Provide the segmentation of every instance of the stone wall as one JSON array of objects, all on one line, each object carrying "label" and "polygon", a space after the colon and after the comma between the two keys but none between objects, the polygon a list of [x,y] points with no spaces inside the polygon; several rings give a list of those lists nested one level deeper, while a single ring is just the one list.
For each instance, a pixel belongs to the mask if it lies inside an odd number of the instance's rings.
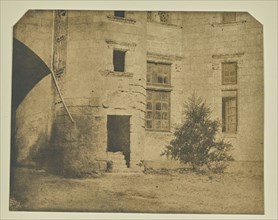
[{"label": "stone wall", "polygon": [[[101,162],[107,160],[107,115],[123,115],[130,116],[131,167],[136,168],[140,160],[163,160],[160,154],[165,146],[172,139],[174,129],[182,120],[183,104],[193,92],[206,99],[213,111],[213,118],[222,119],[222,97],[230,90],[236,91],[238,106],[237,134],[220,134],[235,145],[234,156],[236,160],[249,161],[263,161],[263,40],[262,25],[247,13],[236,13],[236,22],[222,23],[222,13],[202,12],[170,12],[170,21],[165,23],[158,22],[156,15],[147,21],[147,12],[126,12],[125,18],[114,17],[113,11],[68,11],[64,12],[40,11],[28,11],[14,28],[14,36],[28,46],[44,60],[47,65],[51,67],[51,56],[55,57],[53,65],[65,101],[72,115],[74,123],[72,123],[61,102],[50,76],[45,77],[28,95],[17,110],[17,127],[16,140],[19,151],[18,162],[31,161],[41,145],[51,150],[46,155],[43,165],[48,166],[45,161],[52,158],[57,167],[66,165],[70,155],[75,155],[79,149],[84,149],[85,155],[80,152],[75,159],[77,171],[82,165],[85,172],[91,172],[83,166],[102,166],[98,169],[105,169],[104,165],[96,165],[95,161]],[[145,129],[146,90],[146,81],[147,61],[171,63],[171,96],[170,119],[171,125],[169,131],[158,132]],[[221,81],[221,62],[236,61],[238,65],[238,80],[236,86],[222,86]],[[113,49],[125,51],[125,72],[113,72]],[[52,26],[53,18],[61,21],[60,26]],[[84,164],[77,163],[84,160]]]},{"label": "stone wall", "polygon": [[[52,115],[53,91],[51,75],[49,74],[44,78],[31,90],[16,111],[15,141],[18,151],[17,162],[22,165],[29,165],[33,166],[37,156],[38,149],[48,146],[51,133]],[[14,37],[22,42],[38,55],[49,67],[51,63],[52,28],[52,11],[34,11],[30,10],[24,15],[14,27]]]},{"label": "stone wall", "polygon": [[171,65],[171,85],[172,89],[170,97],[170,122],[171,126],[169,131],[162,132],[152,131],[146,131],[146,141],[144,159],[147,160],[160,160],[165,158],[161,157],[160,154],[163,150],[166,144],[170,141],[172,137],[172,133],[176,125],[181,121],[182,105],[184,93],[185,93],[187,88],[183,86],[184,78],[184,74],[182,70],[183,51],[182,50],[182,31],[183,29],[181,25],[182,19],[182,13],[170,13],[171,18],[169,23],[161,23],[153,21],[147,21],[147,60],[150,61],[170,63]]},{"label": "stone wall", "polygon": [[[89,149],[88,154],[94,155],[95,159],[100,160],[107,160],[107,115],[124,115],[131,116],[130,120],[131,158],[131,167],[135,167],[138,162],[143,158],[144,138],[145,83],[145,62],[146,58],[145,51],[145,39],[146,28],[144,24],[144,14],[130,12],[126,13],[126,19],[118,19],[113,16],[113,12],[69,11],[68,16],[67,43],[66,70],[61,81],[62,84],[64,97],[75,122],[66,124],[64,128],[56,131],[58,136],[64,134],[64,129],[77,136],[82,131],[81,136],[88,136],[88,139],[81,143]],[[126,59],[125,72],[114,72],[113,67],[113,48],[126,50]],[[63,122],[65,115],[62,104],[59,104],[57,114],[56,122],[59,127],[63,126]],[[66,147],[71,140],[59,141],[59,146]],[[75,146],[80,148],[77,137]],[[85,108],[91,113],[84,113]]]},{"label": "stone wall", "polygon": [[[262,25],[247,13],[237,13],[235,22],[227,23],[222,23],[221,18],[222,13],[185,13],[183,26],[184,34],[183,44],[184,56],[183,71],[188,79],[188,95],[194,91],[201,96],[205,98],[208,104],[212,107],[213,113],[213,117],[221,121],[222,115],[222,98],[226,92],[234,90],[237,94],[237,100],[238,104],[237,109],[238,117],[236,134],[221,134],[234,145],[234,156],[236,160],[250,161],[263,160],[263,40]],[[222,86],[221,81],[221,62],[237,62],[238,73],[237,86]]]},{"label": "stone wall", "polygon": [[[175,127],[181,122],[184,103],[194,92],[199,96],[204,98],[212,110],[212,118],[222,121],[222,98],[231,90],[235,91],[237,98],[237,111],[238,117],[236,134],[221,133],[221,129],[219,135],[223,137],[234,145],[234,150],[233,155],[236,160],[249,161],[263,161],[263,155],[263,64],[263,38],[262,25],[247,13],[236,13],[236,21],[229,23],[222,23],[222,13],[202,12],[185,12],[176,17],[176,22],[182,23],[182,27],[150,22],[147,24],[148,30],[148,50],[160,54],[181,57],[181,62],[178,58],[172,62],[171,74],[172,80],[171,86],[173,87],[171,94],[171,132],[146,132],[146,149],[145,158],[151,160],[158,160],[163,159],[159,156],[165,145],[170,141]],[[237,62],[238,71],[237,86],[222,86],[221,79],[221,62]]]}]

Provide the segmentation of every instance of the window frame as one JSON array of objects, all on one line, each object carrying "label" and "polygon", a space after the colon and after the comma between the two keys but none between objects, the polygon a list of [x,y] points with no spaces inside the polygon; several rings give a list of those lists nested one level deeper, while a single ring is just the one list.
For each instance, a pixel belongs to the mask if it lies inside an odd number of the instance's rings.
[{"label": "window frame", "polygon": [[[147,84],[146,89],[146,95],[147,93],[146,102],[145,127],[146,131],[161,132],[170,132],[171,128],[171,77],[171,73],[172,63],[167,61],[154,61],[152,58],[151,60],[147,60],[147,64],[146,83]],[[153,72],[151,73],[148,72],[148,64],[163,65],[167,65],[167,72],[166,74],[168,78],[168,82],[167,84],[161,83],[157,83],[153,81]],[[159,100],[154,100],[153,98],[154,94],[158,96],[159,96],[159,92],[161,97],[162,93],[166,94],[167,98],[167,100],[163,100],[162,98]],[[148,97],[148,93],[152,93],[152,110],[147,109],[147,108],[149,101]],[[154,105],[158,103],[162,104],[161,105],[161,109],[160,110],[156,110]],[[163,111],[162,107],[166,102],[167,104],[168,109]],[[151,121],[152,123],[152,127],[150,128],[147,127],[147,121]],[[148,112],[152,112],[152,117],[151,119],[147,118],[147,116]],[[167,112],[168,117],[165,121],[163,118],[163,113],[166,113]],[[160,121],[160,128],[156,128],[156,124],[155,126],[156,121]],[[147,83],[147,79],[148,75],[151,75],[151,81]],[[160,119],[155,119],[156,115],[156,113],[160,113]],[[165,128],[161,125],[167,121],[167,128]],[[159,75],[159,73],[156,74]]]},{"label": "window frame", "polygon": [[[171,25],[171,15],[169,11],[147,11],[147,21],[150,22],[154,22],[162,24],[166,24]],[[165,14],[167,16],[162,16]]]},{"label": "window frame", "polygon": [[[158,11],[159,22],[162,23],[169,24],[170,22],[170,13],[166,11]],[[165,20],[163,18],[164,13],[166,16],[167,16]]]},{"label": "window frame", "polygon": [[[126,72],[126,52],[128,51],[124,50],[123,50],[115,48],[113,50],[112,60],[113,58],[113,71],[116,72],[120,72],[122,73]],[[115,68],[118,67],[118,64],[116,64],[116,59],[117,59],[115,55],[117,54],[122,55],[123,55],[122,57],[118,57],[118,59],[123,58],[122,68],[119,68],[123,70],[124,71],[122,71],[118,69]]]},{"label": "window frame", "polygon": [[[237,134],[238,128],[238,101],[237,96],[223,96],[222,99],[222,103],[221,101],[222,107],[222,133],[227,134]],[[226,104],[234,100],[235,102],[235,106],[229,107],[229,105],[227,110],[226,108]],[[233,116],[235,117],[235,121],[234,123],[230,123],[227,119],[229,117],[233,117]],[[227,116],[227,112],[229,112],[231,108],[235,108],[235,110],[234,115],[228,113],[228,115]],[[235,129],[233,130],[229,129],[229,125],[230,125],[233,124],[235,125]]]},{"label": "window frame", "polygon": [[114,17],[121,18],[125,18],[126,17],[125,12],[126,11],[117,10],[115,11],[114,12]]},{"label": "window frame", "polygon": [[[166,87],[170,87],[171,85],[171,63],[163,62],[147,61],[147,69],[146,82],[148,86],[153,86]],[[166,73],[166,77],[168,77],[168,82],[166,83],[164,83],[165,79],[162,75],[163,75],[162,73],[157,71],[156,73],[152,72],[149,72],[149,65],[153,65],[153,64],[155,65],[155,69],[158,69],[158,66],[156,65],[163,65],[168,67],[168,73]],[[160,75],[162,78],[162,83],[156,82],[154,82],[154,76],[155,74]],[[148,81],[148,77],[150,76],[150,81]],[[157,77],[157,82],[159,78],[160,77]]]},{"label": "window frame", "polygon": [[[221,65],[221,84],[224,85],[236,85],[238,80],[238,62],[222,62]],[[225,76],[225,74],[227,71],[224,72],[224,66],[227,65],[231,65],[234,64],[235,66],[235,76],[231,75],[227,76]],[[233,81],[230,79],[232,78],[235,77],[235,80]],[[226,78],[228,77],[230,80],[227,82]],[[230,72],[229,74],[231,74]]]},{"label": "window frame", "polygon": [[[146,105],[145,124],[145,128],[147,131],[168,132],[170,131],[171,119],[171,93],[170,91],[158,90],[147,89],[146,94],[147,92]],[[161,96],[162,92],[163,93],[167,96],[167,100],[159,99],[154,98],[154,96]],[[160,128],[157,128],[155,124],[158,121],[160,121]],[[151,121],[152,127],[148,127],[147,125],[148,121]],[[156,107],[157,103],[158,104],[162,105],[160,109],[156,109]],[[163,104],[167,104],[167,110],[163,109]],[[167,113],[167,119],[163,119],[163,114]],[[148,100],[148,93],[151,93],[152,98]],[[161,125],[166,122],[167,122],[167,128],[163,128],[165,127]],[[148,109],[148,104],[151,103],[152,109]],[[160,119],[156,118],[157,113],[160,113]],[[149,118],[147,113],[151,113],[152,116]]]}]

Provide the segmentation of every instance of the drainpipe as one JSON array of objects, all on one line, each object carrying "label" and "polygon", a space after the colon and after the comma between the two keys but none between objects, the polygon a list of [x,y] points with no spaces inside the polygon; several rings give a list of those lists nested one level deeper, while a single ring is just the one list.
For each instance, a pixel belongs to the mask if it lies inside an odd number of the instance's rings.
[{"label": "drainpipe", "polygon": [[50,69],[52,77],[53,80],[56,88],[58,92],[60,98],[67,113],[72,123],[74,123],[74,121],[71,115],[65,102],[60,89],[58,83],[58,82],[55,75],[53,70],[54,50],[54,46],[55,38],[54,40],[55,23],[55,10],[53,10],[53,16],[52,33],[52,39],[51,56],[52,56],[51,59]]}]

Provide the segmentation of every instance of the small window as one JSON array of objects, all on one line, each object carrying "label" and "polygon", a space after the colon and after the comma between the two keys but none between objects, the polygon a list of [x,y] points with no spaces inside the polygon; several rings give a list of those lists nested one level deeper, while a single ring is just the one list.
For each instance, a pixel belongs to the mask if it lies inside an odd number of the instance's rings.
[{"label": "small window", "polygon": [[125,11],[114,11],[114,16],[116,17],[120,17],[124,18],[125,16]]},{"label": "small window", "polygon": [[236,133],[237,129],[237,104],[236,97],[226,97],[222,99],[222,132],[232,133]]},{"label": "small window", "polygon": [[160,21],[160,22],[165,23],[169,23],[169,13],[167,12],[163,12],[162,11],[158,12],[159,17]]},{"label": "small window", "polygon": [[114,71],[119,72],[124,72],[125,70],[125,51],[115,50],[113,52],[113,59]]},{"label": "small window", "polygon": [[170,85],[170,77],[171,65],[169,64],[159,63],[147,62],[147,82],[148,84],[161,85]]},{"label": "small window", "polygon": [[222,85],[235,84],[237,83],[237,64],[236,62],[232,62],[230,63],[222,63]]},{"label": "small window", "polygon": [[228,23],[235,22],[236,20],[236,13],[234,12],[226,12],[222,14],[222,22],[224,23]]}]

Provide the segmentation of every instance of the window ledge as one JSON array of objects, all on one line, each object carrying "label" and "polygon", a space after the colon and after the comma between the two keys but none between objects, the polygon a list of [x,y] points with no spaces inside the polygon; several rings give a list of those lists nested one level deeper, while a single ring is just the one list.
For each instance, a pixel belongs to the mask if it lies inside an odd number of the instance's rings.
[{"label": "window ledge", "polygon": [[234,58],[238,58],[243,56],[244,54],[244,52],[237,52],[239,53],[225,54],[213,54],[212,57],[214,59],[219,59]]},{"label": "window ledge", "polygon": [[107,76],[120,77],[133,77],[133,73],[127,72],[120,72],[108,70],[104,70],[100,71],[100,72],[102,76],[106,76],[107,78]]},{"label": "window ledge", "polygon": [[237,90],[237,84],[228,84],[224,85],[221,85],[221,90],[224,91],[228,91],[226,90],[231,91]]},{"label": "window ledge", "polygon": [[162,91],[162,90],[165,91],[172,91],[173,89],[174,88],[169,85],[148,85],[147,83],[147,88],[145,89],[149,90]]},{"label": "window ledge", "polygon": [[147,21],[147,23],[150,23],[162,25],[175,28],[182,29],[182,26],[177,25],[175,24],[163,22],[151,21]]},{"label": "window ledge", "polygon": [[146,128],[145,127],[145,131],[151,133],[156,133],[160,134],[161,133],[165,134],[172,135],[172,132],[169,130],[154,130]]},{"label": "window ledge", "polygon": [[226,138],[237,138],[237,134],[236,133],[232,133],[222,132],[223,137]]},{"label": "window ledge", "polygon": [[109,19],[109,20],[118,22],[127,23],[133,24],[137,22],[133,19],[124,17],[110,16],[110,15],[106,17]]},{"label": "window ledge", "polygon": [[237,25],[241,24],[246,23],[246,20],[241,20],[243,21],[239,21],[227,22],[216,22],[211,24],[212,27],[224,26]]}]

